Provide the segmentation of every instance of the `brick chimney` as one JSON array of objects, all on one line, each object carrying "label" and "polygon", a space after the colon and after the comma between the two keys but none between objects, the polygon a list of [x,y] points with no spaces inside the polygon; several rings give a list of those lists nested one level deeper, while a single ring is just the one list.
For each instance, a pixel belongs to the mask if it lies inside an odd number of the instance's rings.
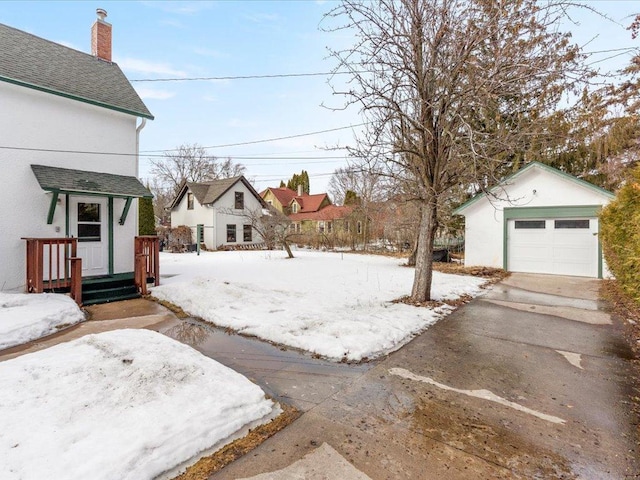
[{"label": "brick chimney", "polygon": [[112,26],[104,20],[107,16],[107,12],[103,9],[98,8],[96,11],[98,18],[92,26],[91,35],[91,41],[92,55],[93,55],[100,59],[110,62],[112,61]]}]

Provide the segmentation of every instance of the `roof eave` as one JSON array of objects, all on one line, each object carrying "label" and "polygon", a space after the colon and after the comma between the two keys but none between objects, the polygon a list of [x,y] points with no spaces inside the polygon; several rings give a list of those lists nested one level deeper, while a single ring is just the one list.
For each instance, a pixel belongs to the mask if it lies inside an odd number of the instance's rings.
[{"label": "roof eave", "polygon": [[100,107],[143,118],[151,120],[154,120],[154,116],[149,113],[135,111],[126,109],[80,96],[74,95],[54,89],[49,88],[0,75],[0,80],[5,82],[24,87],[74,100]]}]

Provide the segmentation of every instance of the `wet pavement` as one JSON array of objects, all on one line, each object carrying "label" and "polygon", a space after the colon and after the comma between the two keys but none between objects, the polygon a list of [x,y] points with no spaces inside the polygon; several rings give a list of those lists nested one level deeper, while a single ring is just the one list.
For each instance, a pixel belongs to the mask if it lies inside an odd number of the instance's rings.
[{"label": "wet pavement", "polygon": [[598,280],[516,274],[486,294],[457,310],[398,351],[364,371],[358,371],[331,395],[306,412],[301,418],[244,457],[212,476],[211,480],[240,479],[267,472],[276,472],[267,478],[281,478],[280,472],[326,443],[361,472],[373,479],[467,479],[471,478],[616,479],[640,478],[638,419],[630,410],[630,384],[637,373],[616,319],[610,319],[597,297]]},{"label": "wet pavement", "polygon": [[192,319],[183,319],[156,326],[156,330],[191,346],[207,356],[244,375],[260,386],[267,394],[275,399],[292,405],[302,411],[307,411],[336,393],[342,388],[371,368],[373,364],[348,364],[331,362],[313,357],[308,354],[251,338],[243,337]]}]

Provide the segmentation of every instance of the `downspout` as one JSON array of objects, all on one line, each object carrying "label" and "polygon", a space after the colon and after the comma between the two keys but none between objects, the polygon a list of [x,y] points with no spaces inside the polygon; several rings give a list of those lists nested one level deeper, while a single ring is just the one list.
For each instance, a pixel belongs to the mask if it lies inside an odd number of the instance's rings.
[{"label": "downspout", "polygon": [[136,128],[136,178],[139,178],[139,138],[141,130],[146,126],[146,119],[141,117],[141,121],[140,125]]}]

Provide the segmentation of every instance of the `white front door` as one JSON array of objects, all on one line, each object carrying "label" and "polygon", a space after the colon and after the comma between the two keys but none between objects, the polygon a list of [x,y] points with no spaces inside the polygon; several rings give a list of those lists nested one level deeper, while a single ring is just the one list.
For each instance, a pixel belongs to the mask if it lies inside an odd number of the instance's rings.
[{"label": "white front door", "polygon": [[108,256],[107,199],[98,197],[70,197],[69,214],[69,231],[71,236],[78,237],[77,254],[82,260],[82,272],[83,276],[103,275],[108,273]]}]

